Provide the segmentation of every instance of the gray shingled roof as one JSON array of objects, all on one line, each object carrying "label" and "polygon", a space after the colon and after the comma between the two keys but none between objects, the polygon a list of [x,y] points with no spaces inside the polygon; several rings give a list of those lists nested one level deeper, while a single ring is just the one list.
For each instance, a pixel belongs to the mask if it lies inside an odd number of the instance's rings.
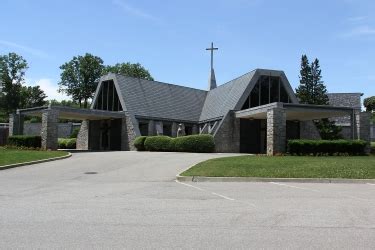
[{"label": "gray shingled roof", "polygon": [[241,97],[243,95],[246,88],[249,84],[256,71],[255,70],[222,85],[208,92],[200,117],[200,121],[208,120],[220,117],[225,115],[229,110],[233,110]]},{"label": "gray shingled roof", "polygon": [[175,120],[198,122],[206,96],[207,91],[180,86],[171,84],[128,77],[121,75],[116,75],[117,82],[119,86],[127,110],[137,116],[152,117]]},{"label": "gray shingled roof", "polygon": [[[249,84],[255,76],[274,74],[283,77],[284,73],[281,71],[258,69],[247,73],[216,88],[209,91],[200,90],[177,85],[129,77],[117,74],[110,74],[101,78],[104,80],[114,79],[120,89],[119,97],[122,98],[126,110],[134,115],[139,117],[185,121],[197,122],[218,119],[226,115],[228,111],[236,109],[244,95],[249,94],[251,90]],[[289,92],[293,92],[286,78],[285,82],[288,86],[286,88]]]}]

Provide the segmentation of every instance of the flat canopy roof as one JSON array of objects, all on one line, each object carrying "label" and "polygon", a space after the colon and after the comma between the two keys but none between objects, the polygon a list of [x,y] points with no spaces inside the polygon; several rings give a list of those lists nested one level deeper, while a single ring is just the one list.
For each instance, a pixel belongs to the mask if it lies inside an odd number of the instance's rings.
[{"label": "flat canopy roof", "polygon": [[323,105],[294,104],[290,103],[272,103],[252,108],[235,112],[236,118],[247,119],[267,119],[267,110],[274,108],[284,108],[286,112],[286,120],[298,120],[302,121],[319,119],[337,117],[347,116],[352,114],[354,109],[350,107],[342,107]]},{"label": "flat canopy roof", "polygon": [[17,110],[17,113],[24,115],[37,116],[42,116],[43,111],[49,110],[55,110],[59,111],[59,118],[63,119],[84,120],[100,120],[104,119],[125,118],[125,111],[117,111],[119,112],[102,110],[88,109],[76,108],[60,106],[43,106],[41,107],[23,109]]}]

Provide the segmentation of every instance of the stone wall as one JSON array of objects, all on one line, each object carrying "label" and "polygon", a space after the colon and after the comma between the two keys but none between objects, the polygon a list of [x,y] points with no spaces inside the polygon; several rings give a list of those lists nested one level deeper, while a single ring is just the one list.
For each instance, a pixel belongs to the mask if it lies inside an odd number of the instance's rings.
[{"label": "stone wall", "polygon": [[134,117],[128,114],[122,119],[121,140],[121,150],[125,150],[136,151],[136,149],[134,145],[134,141],[137,136],[138,132],[139,133],[134,125],[134,123],[137,125],[136,121]]},{"label": "stone wall", "polygon": [[286,153],[286,113],[284,108],[274,108],[267,111],[267,155],[275,155],[281,153]]},{"label": "stone wall", "polygon": [[307,139],[316,140],[321,139],[319,132],[315,125],[313,121],[301,121],[300,124],[300,139]]},{"label": "stone wall", "polygon": [[83,120],[85,121],[82,121],[81,125],[77,138],[76,145],[76,149],[81,150],[88,150],[89,148],[89,128],[90,122],[87,120]]},{"label": "stone wall", "polygon": [[341,126],[341,130],[342,129],[340,133],[340,134],[344,140],[345,139],[351,140],[353,136],[352,127],[350,126]]},{"label": "stone wall", "polygon": [[240,153],[240,119],[235,119],[235,111],[229,111],[223,119],[219,125],[219,129],[215,132],[214,136],[216,152]]},{"label": "stone wall", "polygon": [[[80,124],[73,123],[69,122],[70,123],[59,123],[58,126],[58,137],[61,138],[65,138],[70,137],[75,128],[80,127]],[[23,134],[26,135],[40,135],[42,124],[43,123],[24,123],[23,130]]]},{"label": "stone wall", "polygon": [[58,125],[59,111],[57,110],[53,110],[49,109],[44,111],[43,110],[42,117],[41,138],[41,143],[42,149],[46,149],[57,150],[58,146]]},{"label": "stone wall", "polygon": [[360,115],[360,131],[359,135],[360,139],[368,142],[367,150],[366,148],[367,153],[370,153],[371,149],[370,144],[370,130],[371,126],[370,125],[371,113],[369,112],[361,112]]},{"label": "stone wall", "polygon": [[371,141],[375,141],[375,124],[371,124],[370,133],[370,135]]}]

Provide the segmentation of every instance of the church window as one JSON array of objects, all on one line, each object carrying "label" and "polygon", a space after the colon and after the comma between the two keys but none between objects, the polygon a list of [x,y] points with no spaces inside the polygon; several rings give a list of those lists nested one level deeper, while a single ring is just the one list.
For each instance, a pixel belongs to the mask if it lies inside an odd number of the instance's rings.
[{"label": "church window", "polygon": [[113,81],[105,81],[103,82],[102,82],[100,90],[97,96],[95,106],[94,104],[94,109],[104,110],[111,111],[123,111],[120,100],[118,95]]},{"label": "church window", "polygon": [[288,94],[280,77],[272,76],[261,76],[253,88],[249,96],[245,99],[241,110],[255,107],[275,102],[280,102],[287,103],[291,102]]}]

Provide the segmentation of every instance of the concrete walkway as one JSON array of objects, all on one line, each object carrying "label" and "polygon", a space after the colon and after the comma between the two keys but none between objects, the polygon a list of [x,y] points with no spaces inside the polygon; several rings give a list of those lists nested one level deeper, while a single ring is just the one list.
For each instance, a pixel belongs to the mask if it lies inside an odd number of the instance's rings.
[{"label": "concrete walkway", "polygon": [[191,165],[203,160],[227,155],[207,154],[119,152],[104,152],[102,153],[76,153],[69,159],[0,171],[0,248],[143,248],[198,248],[202,249],[225,248],[298,248],[345,249],[352,248],[371,249],[375,244],[375,186],[370,184],[318,184],[296,183],[175,183],[175,175]]}]

